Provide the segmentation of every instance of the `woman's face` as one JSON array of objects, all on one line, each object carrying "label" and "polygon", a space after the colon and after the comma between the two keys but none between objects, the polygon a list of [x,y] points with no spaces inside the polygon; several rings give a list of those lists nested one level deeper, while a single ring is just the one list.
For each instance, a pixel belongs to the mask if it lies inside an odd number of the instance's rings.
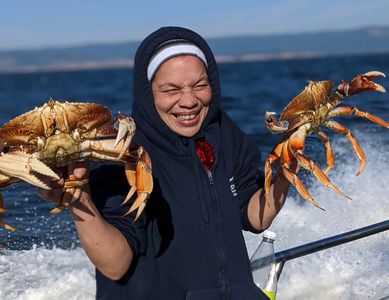
[{"label": "woman's face", "polygon": [[189,55],[177,56],[170,59],[163,63],[157,71],[152,81],[152,88],[156,109],[160,117],[169,128],[180,136],[191,137],[195,135],[199,130],[207,114],[211,100],[212,94],[208,79],[207,72],[203,62],[197,57]]}]

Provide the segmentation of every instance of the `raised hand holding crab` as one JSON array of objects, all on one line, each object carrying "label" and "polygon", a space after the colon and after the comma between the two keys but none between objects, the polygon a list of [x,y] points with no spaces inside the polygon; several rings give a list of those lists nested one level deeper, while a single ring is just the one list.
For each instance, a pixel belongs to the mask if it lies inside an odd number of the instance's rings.
[{"label": "raised hand holding crab", "polygon": [[[362,149],[348,128],[330,119],[339,116],[353,115],[364,118],[389,129],[389,123],[376,116],[352,106],[337,107],[344,98],[369,90],[384,92],[386,88],[372,81],[378,77],[385,77],[384,72],[372,71],[357,76],[349,82],[342,80],[335,91],[332,91],[333,81],[310,81],[307,87],[287,105],[277,120],[274,112],[266,112],[265,117],[265,125],[272,134],[284,134],[285,138],[273,148],[265,163],[265,192],[269,193],[272,176],[272,164],[278,159],[284,175],[291,184],[295,186],[302,198],[321,208],[312,197],[296,174],[292,171],[290,167],[294,159],[305,169],[311,172],[322,183],[344,197],[350,198],[337,188],[326,175],[334,163],[333,151],[328,137],[320,128],[324,126],[347,137],[360,161],[358,176],[363,170],[366,163],[366,158]],[[315,133],[326,146],[327,167],[324,172],[319,168],[317,164],[304,154],[305,139],[310,133]]]}]

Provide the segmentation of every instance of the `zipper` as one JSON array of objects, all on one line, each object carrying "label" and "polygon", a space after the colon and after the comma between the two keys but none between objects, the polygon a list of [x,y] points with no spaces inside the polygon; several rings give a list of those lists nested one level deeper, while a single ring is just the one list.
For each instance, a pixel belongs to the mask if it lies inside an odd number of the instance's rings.
[{"label": "zipper", "polygon": [[[227,273],[227,257],[225,247],[225,239],[224,234],[222,214],[219,201],[219,197],[216,189],[214,180],[213,173],[218,163],[218,158],[215,152],[215,160],[209,171],[199,160],[202,169],[205,173],[208,179],[209,189],[202,189],[203,193],[207,193],[209,190],[210,194],[208,195],[202,194],[205,200],[205,206],[209,205],[213,206],[216,214],[216,222],[214,222],[216,231],[216,237],[218,245],[218,251],[220,259],[221,264],[220,265],[219,274],[224,294],[225,295],[229,285]],[[206,202],[211,201],[208,203]]]},{"label": "zipper", "polygon": [[[221,259],[222,263],[222,268],[220,269],[221,275],[223,278],[224,287],[222,288],[226,289],[229,286],[227,272],[227,260],[225,250],[225,246],[223,230],[223,223],[222,216],[220,208],[220,205],[218,201],[219,197],[214,184],[214,179],[212,174],[212,170],[210,171],[209,171],[204,168],[203,168],[206,172],[210,186],[211,190],[211,199],[216,207],[217,216],[217,222],[216,224],[219,236],[220,250]],[[212,168],[213,170],[214,166],[215,168],[216,162]]]}]

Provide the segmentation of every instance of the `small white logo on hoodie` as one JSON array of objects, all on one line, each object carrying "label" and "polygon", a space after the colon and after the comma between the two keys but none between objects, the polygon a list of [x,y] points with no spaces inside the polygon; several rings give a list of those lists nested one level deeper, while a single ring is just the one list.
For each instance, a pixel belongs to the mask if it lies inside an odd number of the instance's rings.
[{"label": "small white logo on hoodie", "polygon": [[231,177],[229,180],[230,184],[230,188],[233,196],[237,196],[238,195],[236,189],[234,182],[233,184],[234,177]]}]

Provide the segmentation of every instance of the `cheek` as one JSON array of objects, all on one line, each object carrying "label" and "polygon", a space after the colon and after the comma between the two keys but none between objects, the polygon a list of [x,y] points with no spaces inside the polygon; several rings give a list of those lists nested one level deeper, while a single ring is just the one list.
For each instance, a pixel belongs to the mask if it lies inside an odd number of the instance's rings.
[{"label": "cheek", "polygon": [[164,97],[158,97],[160,98],[155,98],[155,101],[154,101],[156,109],[158,113],[166,113],[170,111],[173,108],[174,104],[171,100],[170,102],[169,99]]},{"label": "cheek", "polygon": [[212,98],[212,94],[210,89],[205,91],[204,91],[199,94],[198,97],[201,101],[204,106],[208,106],[210,103]]}]

